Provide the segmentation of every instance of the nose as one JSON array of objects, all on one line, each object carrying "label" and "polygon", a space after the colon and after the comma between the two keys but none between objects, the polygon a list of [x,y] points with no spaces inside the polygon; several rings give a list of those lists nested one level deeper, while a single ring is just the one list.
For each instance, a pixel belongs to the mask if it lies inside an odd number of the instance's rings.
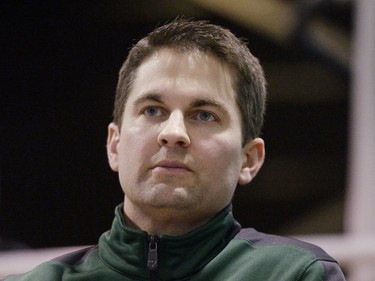
[{"label": "nose", "polygon": [[184,117],[181,112],[173,112],[168,119],[163,122],[161,131],[158,135],[158,143],[163,146],[173,147],[177,145],[182,147],[186,147],[190,145],[190,139],[186,129]]}]

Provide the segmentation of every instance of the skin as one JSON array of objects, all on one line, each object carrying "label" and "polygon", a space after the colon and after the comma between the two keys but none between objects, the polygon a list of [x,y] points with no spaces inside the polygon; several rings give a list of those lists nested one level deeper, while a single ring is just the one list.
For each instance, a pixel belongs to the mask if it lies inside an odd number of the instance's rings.
[{"label": "skin", "polygon": [[242,146],[241,117],[240,111],[235,101],[232,73],[228,67],[212,55],[196,52],[180,53],[170,49],[161,49],[138,68],[132,91],[125,106],[121,128],[112,122],[108,128],[107,150],[110,167],[118,173],[121,186],[125,194],[124,214],[128,225],[156,235],[182,235],[204,224],[230,203],[237,184],[245,185],[251,181],[264,163],[264,142],[259,137]]}]

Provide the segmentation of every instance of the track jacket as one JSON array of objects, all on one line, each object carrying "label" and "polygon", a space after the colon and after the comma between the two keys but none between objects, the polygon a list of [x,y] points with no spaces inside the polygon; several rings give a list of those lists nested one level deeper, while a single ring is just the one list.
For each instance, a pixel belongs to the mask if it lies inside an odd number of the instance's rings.
[{"label": "track jacket", "polygon": [[120,205],[116,209],[112,229],[101,236],[98,245],[62,256],[40,265],[30,272],[23,275],[7,277],[3,281],[124,281],[147,280],[180,281],[186,280],[197,281],[345,281],[344,276],[337,263],[319,247],[296,240],[262,233],[252,229],[242,229],[233,218],[230,205],[226,208],[204,226],[182,236],[174,237],[163,235],[158,237],[149,235],[145,232],[130,228],[125,225],[122,211],[124,206]]}]

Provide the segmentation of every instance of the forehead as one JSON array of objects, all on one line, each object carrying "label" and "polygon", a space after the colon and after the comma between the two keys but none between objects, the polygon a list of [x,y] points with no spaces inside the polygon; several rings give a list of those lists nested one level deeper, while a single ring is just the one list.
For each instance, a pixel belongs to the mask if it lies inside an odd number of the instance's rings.
[{"label": "forehead", "polygon": [[211,99],[213,96],[235,101],[236,94],[234,90],[233,75],[231,69],[224,63],[213,55],[197,51],[182,52],[173,49],[163,48],[153,54],[139,66],[136,72],[133,86],[128,98],[131,99],[136,95],[141,95],[148,93],[183,94],[187,98],[196,95],[208,95]]}]

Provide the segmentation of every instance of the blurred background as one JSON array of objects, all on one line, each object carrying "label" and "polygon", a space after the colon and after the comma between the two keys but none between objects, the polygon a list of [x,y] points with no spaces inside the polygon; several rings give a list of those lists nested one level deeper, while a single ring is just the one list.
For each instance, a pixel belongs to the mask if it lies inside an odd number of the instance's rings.
[{"label": "blurred background", "polygon": [[[108,168],[105,151],[106,127],[111,120],[112,105],[118,70],[126,56],[129,47],[155,27],[178,15],[207,19],[226,26],[239,36],[247,38],[250,49],[260,60],[264,67],[269,85],[269,104],[263,135],[267,145],[267,159],[264,168],[254,182],[247,187],[241,187],[235,197],[234,210],[242,225],[255,227],[262,231],[281,233],[342,232],[342,207],[345,183],[347,140],[349,81],[349,52],[352,16],[351,2],[323,1],[318,6],[319,1],[279,1],[254,1],[254,9],[246,12],[248,18],[243,18],[241,5],[246,6],[246,1],[237,7],[232,4],[212,5],[207,1],[27,1],[17,4],[13,1],[4,11],[6,17],[4,81],[6,89],[5,102],[2,107],[3,115],[1,189],[1,234],[35,247],[40,247],[95,243],[100,233],[111,226],[114,206],[122,200],[122,194],[115,174]],[[337,50],[318,36],[327,36],[327,41],[337,35],[346,45]]]},{"label": "blurred background", "polygon": [[115,206],[124,199],[116,176],[108,167],[105,148],[107,125],[111,120],[112,104],[119,70],[127,54],[129,47],[153,29],[178,15],[206,19],[229,28],[238,36],[246,38],[253,54],[259,58],[264,68],[268,83],[269,98],[267,115],[262,136],[265,140],[267,152],[265,165],[257,177],[249,186],[239,187],[234,198],[234,214],[243,226],[282,235],[339,234],[344,232],[344,211],[348,169],[349,115],[351,84],[351,68],[355,1],[333,0],[248,0],[226,1],[185,0],[133,1],[110,0],[106,1],[2,1],[2,66],[1,153],[0,226],[3,249],[18,247],[40,248],[95,244],[101,233],[110,228]]}]

